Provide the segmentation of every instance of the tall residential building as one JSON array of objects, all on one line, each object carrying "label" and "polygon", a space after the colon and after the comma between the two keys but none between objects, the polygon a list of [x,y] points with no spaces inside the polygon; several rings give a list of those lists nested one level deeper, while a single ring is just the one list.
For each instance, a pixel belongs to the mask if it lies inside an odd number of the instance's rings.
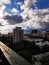
[{"label": "tall residential building", "polygon": [[22,31],[21,27],[16,27],[13,32],[13,43],[21,42],[23,39],[23,29]]}]

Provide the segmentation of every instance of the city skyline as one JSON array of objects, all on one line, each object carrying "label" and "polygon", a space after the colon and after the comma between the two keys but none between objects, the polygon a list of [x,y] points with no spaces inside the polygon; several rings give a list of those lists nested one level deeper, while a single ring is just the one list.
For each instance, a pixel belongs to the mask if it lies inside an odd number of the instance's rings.
[{"label": "city skyline", "polygon": [[17,26],[22,27],[24,29],[32,28],[33,29],[45,29],[45,30],[49,28],[49,0],[4,0],[6,1],[2,0],[0,2],[0,32],[5,33],[7,33],[11,31]]}]

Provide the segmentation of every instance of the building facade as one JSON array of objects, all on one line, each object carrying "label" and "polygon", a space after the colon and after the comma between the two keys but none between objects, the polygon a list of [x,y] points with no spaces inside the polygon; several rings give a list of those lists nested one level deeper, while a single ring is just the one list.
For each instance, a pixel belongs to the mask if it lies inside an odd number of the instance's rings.
[{"label": "building facade", "polygon": [[13,32],[13,43],[21,42],[23,39],[23,29],[22,31],[21,27],[16,27]]}]

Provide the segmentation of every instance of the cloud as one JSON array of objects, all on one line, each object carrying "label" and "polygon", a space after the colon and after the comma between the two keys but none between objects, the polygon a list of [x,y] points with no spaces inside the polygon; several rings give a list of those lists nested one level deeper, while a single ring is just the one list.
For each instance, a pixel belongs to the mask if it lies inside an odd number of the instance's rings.
[{"label": "cloud", "polygon": [[40,25],[44,28],[41,28],[45,30],[43,31],[49,30],[49,22],[40,22]]},{"label": "cloud", "polygon": [[1,26],[2,26],[1,22],[0,25]]},{"label": "cloud", "polygon": [[15,26],[11,25],[8,25],[4,26],[0,26],[0,32],[2,32],[2,34],[7,34],[8,32],[12,32]]},{"label": "cloud", "polygon": [[19,3],[14,3],[20,6],[22,5],[22,2],[17,2]]},{"label": "cloud", "polygon": [[6,4],[10,4],[12,2],[9,0],[0,0],[0,5]]},{"label": "cloud", "polygon": [[4,5],[0,7],[3,12],[6,8],[6,6]]},{"label": "cloud", "polygon": [[26,8],[25,9],[31,8],[32,4],[34,6],[36,6],[36,2],[38,2],[38,0],[24,0],[24,4],[21,6],[21,10],[22,9]]},{"label": "cloud", "polygon": [[3,19],[5,15],[10,15],[5,11],[6,7],[7,6],[3,5],[1,6],[0,7],[0,25],[1,23],[0,27],[2,25],[3,26],[8,25],[8,22]]},{"label": "cloud", "polygon": [[15,8],[14,8],[10,11],[13,13],[17,14],[18,12],[19,11]]},{"label": "cloud", "polygon": [[[24,0],[24,4],[21,6],[20,7],[23,11],[21,14],[22,18],[23,16],[23,20],[22,24],[19,25],[22,25],[23,29],[25,26],[25,28],[29,27],[34,28],[46,28],[46,26],[47,24],[40,25],[42,24],[40,23],[47,22],[49,23],[49,8],[45,9],[38,9],[38,7],[36,7],[36,3],[40,0]],[[36,8],[34,9],[31,8],[32,5]]]},{"label": "cloud", "polygon": [[9,24],[6,20],[2,19],[0,19],[0,23],[2,24],[2,26],[10,25]]},{"label": "cloud", "polygon": [[10,15],[12,16],[8,15],[3,18],[6,20],[8,20],[6,21],[10,24],[8,25],[13,25],[19,23],[21,23],[23,20],[21,16],[15,15]]},{"label": "cloud", "polygon": [[49,22],[49,14],[45,15],[45,17],[43,19],[43,21],[47,22],[45,23]]},{"label": "cloud", "polygon": [[[23,13],[21,13],[22,18],[23,17],[24,20],[23,21],[24,21],[23,23],[27,28],[28,26],[31,27],[32,26],[32,28],[46,28],[46,26],[47,24],[43,24],[43,25],[41,25],[42,22],[48,22],[49,23],[49,8],[46,9],[34,9],[35,10],[27,8],[26,9],[24,8],[24,10]],[[25,23],[25,22],[27,22]],[[26,24],[26,23],[28,23]]]},{"label": "cloud", "polygon": [[12,31],[12,30],[15,26],[15,24],[20,23],[23,21],[22,17],[17,15],[16,15],[18,11],[16,8],[14,8],[10,11],[14,14],[12,14],[6,11],[6,5],[4,4],[10,4],[11,2],[11,0],[1,0],[0,3],[0,30],[3,34],[5,32],[6,33]]},{"label": "cloud", "polygon": [[[24,0],[24,3],[21,2],[16,2],[16,4],[14,3],[15,4],[14,6],[16,5],[19,5],[20,6],[20,10],[23,10],[23,12],[20,11],[18,10],[15,7],[12,8],[12,10],[10,9],[10,13],[9,12],[7,12],[5,10],[6,9],[6,5],[5,4],[10,4],[11,2],[10,0],[1,0],[0,3],[1,6],[0,6],[0,26],[2,26],[3,28],[6,28],[4,30],[7,29],[8,31],[14,28],[14,27],[16,27],[16,26],[21,26],[24,29],[32,28],[35,29],[36,28],[37,29],[37,28],[41,28],[41,29],[44,28],[44,29],[48,29],[49,28],[49,8],[46,9],[38,9],[38,7],[36,5],[38,1],[40,1],[40,0]],[[32,8],[33,5],[35,7],[35,9]],[[17,15],[17,12],[19,15]],[[20,14],[18,12],[20,12]],[[11,26],[11,29],[10,29]],[[1,5],[2,4],[2,5]],[[11,13],[12,13],[12,14]],[[20,16],[19,16],[20,15]]]}]

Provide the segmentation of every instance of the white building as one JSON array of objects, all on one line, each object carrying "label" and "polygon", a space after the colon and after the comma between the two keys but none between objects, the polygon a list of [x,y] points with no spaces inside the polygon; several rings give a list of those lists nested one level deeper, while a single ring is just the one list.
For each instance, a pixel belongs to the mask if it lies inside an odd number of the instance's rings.
[{"label": "white building", "polygon": [[23,29],[22,31],[21,27],[16,27],[13,32],[13,43],[21,42],[23,39]]}]

